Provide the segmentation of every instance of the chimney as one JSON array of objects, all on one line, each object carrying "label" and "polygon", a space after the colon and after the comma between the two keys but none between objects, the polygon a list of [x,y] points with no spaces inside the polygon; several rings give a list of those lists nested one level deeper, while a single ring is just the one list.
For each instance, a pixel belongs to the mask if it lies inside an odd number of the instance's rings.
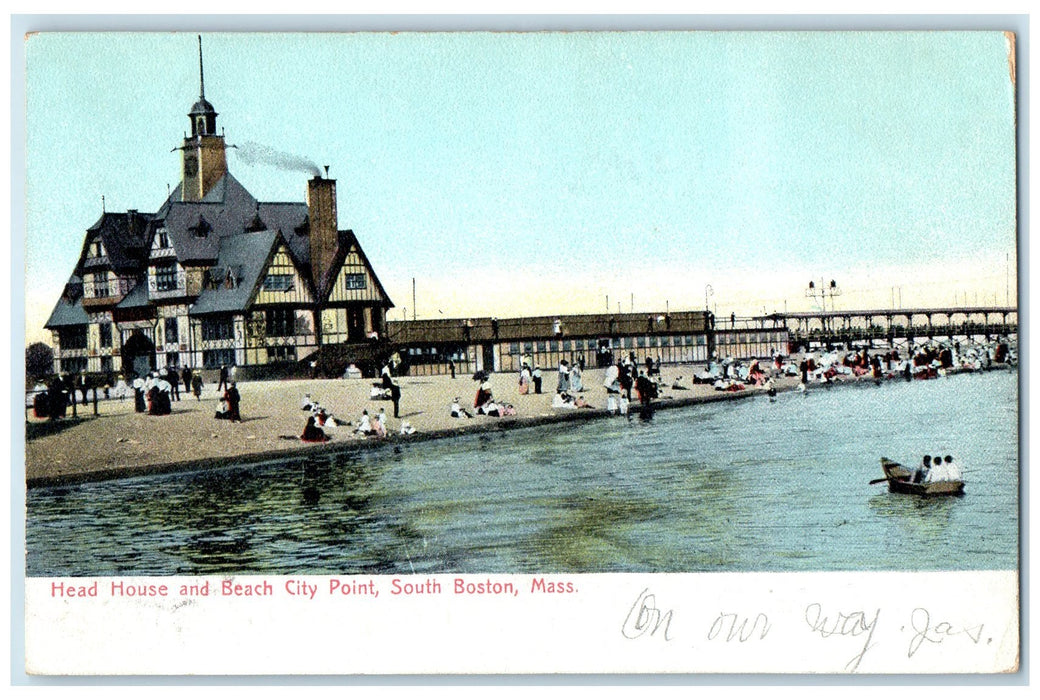
[{"label": "chimney", "polygon": [[309,224],[310,261],[314,285],[319,294],[323,294],[327,276],[331,268],[338,245],[338,224],[337,217],[335,180],[321,177],[319,173],[308,182],[307,200]]}]

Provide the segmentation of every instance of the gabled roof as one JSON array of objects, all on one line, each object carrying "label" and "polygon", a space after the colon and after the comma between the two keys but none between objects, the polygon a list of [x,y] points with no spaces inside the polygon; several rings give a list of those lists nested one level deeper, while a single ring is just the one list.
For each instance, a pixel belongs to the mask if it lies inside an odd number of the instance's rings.
[{"label": "gabled roof", "polygon": [[318,290],[322,304],[327,302],[346,257],[352,247],[356,248],[358,254],[371,277],[379,293],[385,301],[385,308],[394,308],[394,304],[386,292],[355,235],[352,230],[338,231],[338,246],[330,268],[324,279],[320,280]]},{"label": "gabled roof", "polygon": [[243,233],[227,236],[220,240],[219,253],[216,267],[226,270],[230,269],[235,278],[235,285],[231,288],[221,285],[215,289],[205,287],[191,308],[191,315],[237,312],[247,309],[254,296],[262,274],[266,268],[280,237],[278,231],[267,231]]},{"label": "gabled roof", "polygon": [[50,329],[64,326],[81,325],[87,324],[89,319],[82,305],[82,279],[74,274],[70,278],[64,290],[44,327]]},{"label": "gabled roof", "polygon": [[130,272],[138,269],[147,255],[151,231],[150,227],[154,215],[140,212],[111,213],[105,212],[87,231],[80,259],[80,268],[85,263],[90,241],[97,237],[101,239],[111,269],[116,272]]}]

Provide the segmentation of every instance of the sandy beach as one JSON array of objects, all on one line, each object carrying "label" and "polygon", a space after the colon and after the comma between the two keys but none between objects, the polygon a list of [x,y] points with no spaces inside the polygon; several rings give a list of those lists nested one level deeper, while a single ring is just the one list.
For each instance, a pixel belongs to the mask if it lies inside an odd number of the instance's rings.
[{"label": "sandy beach", "polygon": [[[603,385],[604,370],[587,369],[583,377],[585,398],[595,409],[552,409],[551,404],[558,373],[545,371],[542,394],[519,395],[515,374],[494,374],[490,380],[496,401],[514,405],[518,415],[500,418],[476,415],[471,419],[452,419],[449,408],[455,396],[471,413],[477,383],[469,376],[400,377],[402,392],[399,419],[393,418],[392,402],[370,399],[373,379],[329,379],[240,382],[242,423],[214,419],[218,398],[215,384],[206,384],[200,401],[182,391],[180,402],[174,401],[171,415],[157,416],[135,413],[132,398],[100,401],[96,418],[92,406],[78,406],[79,421],[64,419],[65,427],[26,442],[26,477],[29,487],[167,471],[211,468],[278,457],[303,457],[336,451],[367,448],[397,441],[419,441],[473,431],[499,430],[548,422],[606,417],[606,391]],[[314,445],[280,437],[300,435],[309,413],[300,409],[300,400],[307,393],[341,420],[357,424],[363,409],[375,416],[382,407],[388,416],[388,435],[384,440],[358,437],[348,425],[330,432],[331,442]],[[666,390],[655,404],[658,409],[706,401],[735,399],[762,391],[758,388],[736,393],[715,391],[710,385],[693,385],[690,377],[702,367],[680,365],[661,368],[665,386],[671,386],[678,376],[686,390]],[[777,382],[778,390],[797,385],[795,377]],[[399,434],[404,420],[416,429],[412,435]],[[44,423],[27,411],[29,423]]]}]

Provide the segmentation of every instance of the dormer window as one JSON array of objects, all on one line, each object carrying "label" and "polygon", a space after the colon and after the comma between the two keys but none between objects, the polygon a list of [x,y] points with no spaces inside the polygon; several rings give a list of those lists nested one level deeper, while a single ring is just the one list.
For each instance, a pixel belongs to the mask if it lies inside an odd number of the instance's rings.
[{"label": "dormer window", "polygon": [[170,247],[170,243],[167,231],[165,227],[160,227],[157,232],[158,240],[158,247],[161,249],[165,249]]},{"label": "dormer window", "polygon": [[226,273],[224,268],[215,266],[206,270],[204,280],[204,288],[214,290],[219,288],[224,280],[224,276]]},{"label": "dormer window", "polygon": [[177,266],[175,262],[163,265],[159,265],[155,267],[156,290],[160,292],[176,290],[178,286],[177,281]]},{"label": "dormer window", "polygon": [[211,225],[206,221],[204,217],[200,214],[196,223],[188,228],[196,238],[205,238],[212,229]]},{"label": "dormer window", "polygon": [[241,268],[217,266],[207,269],[204,278],[204,286],[208,289],[215,290],[223,288],[230,289],[234,289],[236,285],[236,272],[241,274]]},{"label": "dormer window", "polygon": [[267,230],[267,226],[260,217],[259,212],[259,203],[257,209],[251,222],[246,226],[245,231],[248,232],[255,232]]}]

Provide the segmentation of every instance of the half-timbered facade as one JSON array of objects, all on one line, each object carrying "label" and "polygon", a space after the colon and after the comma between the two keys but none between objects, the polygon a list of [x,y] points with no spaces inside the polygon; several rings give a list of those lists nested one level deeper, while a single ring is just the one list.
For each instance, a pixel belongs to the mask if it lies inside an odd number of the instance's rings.
[{"label": "half-timbered facade", "polygon": [[156,213],[104,213],[86,235],[79,260],[45,327],[52,331],[56,372],[119,372],[140,374],[152,368],[178,367],[211,368],[227,365],[251,367],[304,360],[324,344],[359,342],[384,335],[386,310],[393,306],[352,231],[338,229],[335,180],[316,175],[307,183],[306,202],[259,202],[227,169],[224,136],[216,131],[217,114],[204,95],[200,48],[200,97],[189,113],[191,132],[180,145],[182,180]]}]

